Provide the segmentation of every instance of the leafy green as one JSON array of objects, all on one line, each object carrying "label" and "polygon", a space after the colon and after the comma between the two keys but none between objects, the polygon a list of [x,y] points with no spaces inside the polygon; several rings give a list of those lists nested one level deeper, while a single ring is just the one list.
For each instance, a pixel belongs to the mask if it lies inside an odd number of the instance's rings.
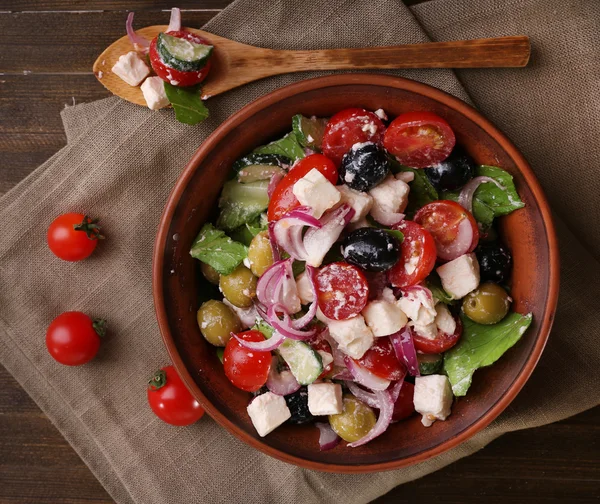
[{"label": "leafy green", "polygon": [[438,193],[427,177],[423,169],[415,169],[402,165],[395,160],[392,160],[391,164],[391,168],[394,173],[403,172],[410,172],[414,174],[414,180],[409,183],[410,189],[408,205],[406,211],[409,214],[414,214],[418,209],[427,204],[439,199]]},{"label": "leafy green", "polygon": [[223,363],[224,355],[224,348],[220,347],[216,349],[216,354],[220,362]]},{"label": "leafy green", "polygon": [[308,117],[298,114],[292,117],[292,123],[293,131],[298,141],[302,147],[307,147],[313,149],[320,150],[325,130],[328,120],[327,118]]},{"label": "leafy green", "polygon": [[258,217],[229,233],[229,236],[234,240],[244,244],[244,245],[249,246],[253,238],[259,233],[267,229],[267,222],[265,213],[261,213]]},{"label": "leafy green", "polygon": [[433,296],[436,300],[445,304],[452,304],[454,300],[452,296],[447,293],[443,288],[440,278],[437,273],[433,272],[426,280],[427,287],[431,292]]},{"label": "leafy green", "polygon": [[533,314],[522,315],[517,313],[510,313],[500,322],[493,325],[480,325],[470,320],[467,316],[462,316],[463,332],[459,343],[444,354],[444,370],[450,381],[455,396],[464,396],[471,384],[473,373],[479,368],[491,365],[519,340],[531,323]]},{"label": "leafy green", "polygon": [[247,255],[248,250],[246,246],[240,243],[235,242],[222,231],[214,228],[212,224],[209,223],[204,225],[191,247],[190,254],[193,257],[212,266],[217,272],[223,275],[228,275],[240,264]]},{"label": "leafy green", "polygon": [[398,230],[389,229],[385,229],[386,232],[393,237],[397,239],[399,243],[402,243],[404,239],[404,236],[402,232]]},{"label": "leafy green", "polygon": [[232,171],[236,174],[242,169],[248,166],[257,165],[266,165],[283,167],[285,165],[291,165],[293,161],[289,157],[276,154],[269,154],[251,153],[236,160],[232,167]]},{"label": "leafy green", "polygon": [[263,320],[260,320],[254,325],[252,329],[260,331],[265,337],[266,339],[270,339],[273,334],[276,330],[268,324],[268,323]]},{"label": "leafy green", "polygon": [[167,96],[175,111],[176,119],[180,122],[190,125],[195,125],[207,119],[209,115],[209,111],[201,99],[200,86],[187,87],[185,88],[174,86],[167,82],[164,82],[164,88]]},{"label": "leafy green", "polygon": [[240,183],[235,180],[230,180],[224,185],[219,202],[219,208],[221,208],[221,212],[217,220],[217,227],[226,231],[232,231],[247,223],[254,221],[263,211],[267,209],[269,202],[268,192],[267,192],[269,181],[259,181],[247,183]]},{"label": "leafy green", "polygon": [[287,157],[294,161],[305,157],[304,149],[302,147],[299,143],[294,132],[290,132],[280,139],[263,146],[256,148],[252,153],[259,154],[273,154]]}]

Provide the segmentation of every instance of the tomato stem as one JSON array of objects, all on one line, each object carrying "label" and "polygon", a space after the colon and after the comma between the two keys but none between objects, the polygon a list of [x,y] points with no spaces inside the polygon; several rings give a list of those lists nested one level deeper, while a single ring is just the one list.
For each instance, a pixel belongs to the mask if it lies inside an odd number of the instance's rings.
[{"label": "tomato stem", "polygon": [[157,390],[163,387],[166,383],[167,379],[166,373],[163,369],[156,371],[152,378],[148,382],[148,384],[152,390]]},{"label": "tomato stem", "polygon": [[105,319],[96,318],[94,319],[93,320],[93,328],[98,335],[99,337],[103,337],[106,335],[107,323]]},{"label": "tomato stem", "polygon": [[74,230],[78,231],[82,231],[86,233],[87,237],[91,240],[100,240],[105,239],[105,236],[101,234],[101,226],[97,223],[99,223],[99,219],[91,219],[89,216],[85,215],[82,222],[79,224],[74,224],[73,226]]}]

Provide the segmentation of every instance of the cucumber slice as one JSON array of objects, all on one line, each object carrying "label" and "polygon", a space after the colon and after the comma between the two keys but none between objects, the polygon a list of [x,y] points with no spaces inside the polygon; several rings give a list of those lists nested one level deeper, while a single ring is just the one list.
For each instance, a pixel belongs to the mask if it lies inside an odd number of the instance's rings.
[{"label": "cucumber slice", "polygon": [[241,226],[255,219],[268,207],[269,199],[267,191],[269,181],[260,181],[243,184],[235,180],[231,180],[224,185],[219,205],[221,212],[217,220],[217,227],[226,231],[232,231]]},{"label": "cucumber slice", "polygon": [[251,153],[237,160],[232,167],[233,171],[237,173],[245,167],[253,165],[260,165],[277,166],[285,168],[292,164],[293,160],[285,156],[274,154],[263,154]]},{"label": "cucumber slice", "polygon": [[294,133],[290,132],[280,139],[263,146],[256,148],[253,152],[253,154],[272,154],[286,157],[294,161],[305,157],[304,149],[299,143]]},{"label": "cucumber slice", "polygon": [[251,165],[241,168],[238,174],[238,181],[242,183],[256,182],[262,180],[270,180],[272,176],[278,173],[285,176],[285,172],[282,167],[260,164]]},{"label": "cucumber slice", "polygon": [[197,71],[204,67],[208,61],[213,50],[213,46],[195,43],[186,39],[176,37],[163,33],[159,33],[157,41],[157,51],[165,64],[176,70],[187,72]]},{"label": "cucumber slice", "polygon": [[328,119],[324,118],[318,118],[314,116],[310,118],[297,114],[292,119],[293,132],[301,146],[317,150],[320,150],[326,125],[327,125]]},{"label": "cucumber slice", "polygon": [[277,351],[288,365],[293,375],[301,385],[307,385],[313,383],[321,374],[323,370],[322,358],[314,349],[307,344],[301,341],[286,339],[279,347]]},{"label": "cucumber slice", "polygon": [[438,373],[442,369],[443,361],[443,354],[417,354],[417,359],[419,364],[419,368],[421,375],[430,375]]}]

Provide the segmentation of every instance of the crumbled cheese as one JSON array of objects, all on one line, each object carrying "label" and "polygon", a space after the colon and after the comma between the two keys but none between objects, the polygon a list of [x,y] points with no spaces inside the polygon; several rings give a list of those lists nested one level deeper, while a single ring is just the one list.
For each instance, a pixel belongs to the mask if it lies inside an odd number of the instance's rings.
[{"label": "crumbled cheese", "polygon": [[385,112],[381,107],[374,112],[381,120],[386,121],[388,118],[387,114]]},{"label": "crumbled cheese", "polygon": [[435,323],[438,329],[443,333],[451,335],[455,333],[456,329],[456,321],[445,304],[440,303],[436,305],[436,314]]},{"label": "crumbled cheese", "polygon": [[150,74],[150,70],[144,61],[139,57],[138,53],[134,51],[131,51],[121,56],[112,68],[112,72],[115,74],[128,84],[132,86],[137,86]]},{"label": "crumbled cheese", "polygon": [[314,294],[308,274],[305,271],[296,277],[296,281],[297,291],[301,304],[306,305],[312,303],[314,300]]},{"label": "crumbled cheese", "polygon": [[433,297],[427,288],[412,290],[403,295],[397,302],[398,305],[403,312],[416,324],[420,326],[425,326],[434,322],[437,313],[435,308],[435,304]]}]

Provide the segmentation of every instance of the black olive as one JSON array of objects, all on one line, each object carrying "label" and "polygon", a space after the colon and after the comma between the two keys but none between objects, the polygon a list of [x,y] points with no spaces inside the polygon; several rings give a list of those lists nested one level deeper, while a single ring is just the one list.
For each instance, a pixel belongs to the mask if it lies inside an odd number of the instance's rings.
[{"label": "black olive", "polygon": [[342,253],[346,261],[368,271],[378,272],[390,269],[399,260],[399,244],[396,238],[385,230],[374,228],[365,227],[357,229],[349,234],[344,241],[342,247]]},{"label": "black olive", "polygon": [[461,147],[457,145],[448,157],[443,161],[425,169],[425,173],[431,183],[438,191],[445,190],[454,190],[460,188],[475,176],[477,165],[471,156]]},{"label": "black olive", "polygon": [[389,170],[389,160],[384,150],[380,147],[373,143],[365,143],[361,144],[356,144],[343,156],[339,172],[340,183],[346,184],[351,188],[360,191],[367,191],[379,184],[387,175]]},{"label": "black olive", "polygon": [[510,274],[512,262],[512,258],[510,252],[505,246],[498,242],[481,242],[479,246],[475,252],[479,263],[481,281],[490,281],[498,283],[504,283],[508,278]]},{"label": "black olive", "polygon": [[314,420],[315,417],[310,413],[308,406],[308,392],[306,387],[302,387],[297,391],[284,397],[291,414],[289,422],[295,424],[300,424],[309,422]]}]

